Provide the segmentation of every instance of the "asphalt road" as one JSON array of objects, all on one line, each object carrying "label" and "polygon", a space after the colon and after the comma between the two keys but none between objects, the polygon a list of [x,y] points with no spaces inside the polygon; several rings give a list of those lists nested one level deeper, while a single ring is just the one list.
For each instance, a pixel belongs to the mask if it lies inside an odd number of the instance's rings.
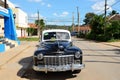
[{"label": "asphalt road", "polygon": [[71,72],[67,72],[51,73],[46,74],[44,73],[36,73],[36,72],[32,70],[32,55],[35,49],[36,49],[35,45],[36,47],[37,42],[33,43],[34,42],[30,43],[22,44],[23,46],[29,44],[30,46],[28,48],[21,52],[21,54],[17,56],[6,64],[0,69],[0,80],[120,80],[120,48],[118,47],[116,47],[105,45],[102,43],[101,43],[90,41],[85,40],[81,39],[75,39],[75,37],[73,42],[74,44],[75,45],[81,48],[83,52],[84,57],[83,62],[84,60],[85,68],[78,74],[72,74]]}]

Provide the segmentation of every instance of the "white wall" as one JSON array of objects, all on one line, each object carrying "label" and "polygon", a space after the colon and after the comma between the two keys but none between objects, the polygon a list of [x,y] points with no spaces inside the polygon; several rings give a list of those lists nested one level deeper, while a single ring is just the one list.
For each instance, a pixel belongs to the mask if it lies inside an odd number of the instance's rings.
[{"label": "white wall", "polygon": [[4,25],[4,19],[0,19],[0,36],[2,36],[3,38],[4,34],[4,29],[3,31]]},{"label": "white wall", "polygon": [[27,14],[20,9],[19,8],[15,8],[18,9],[16,13],[15,11],[16,17],[15,21],[17,26],[23,28],[27,28],[28,26],[28,18]]}]

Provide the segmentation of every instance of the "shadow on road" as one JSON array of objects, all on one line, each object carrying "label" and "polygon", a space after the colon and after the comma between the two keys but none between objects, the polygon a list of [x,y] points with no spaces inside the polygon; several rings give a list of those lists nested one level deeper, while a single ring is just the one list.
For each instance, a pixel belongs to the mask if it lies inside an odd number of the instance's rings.
[{"label": "shadow on road", "polygon": [[18,72],[17,75],[21,77],[25,74],[26,70],[30,68],[29,67],[32,63],[32,55],[31,57],[27,57],[22,59],[18,62],[22,67]]},{"label": "shadow on road", "polygon": [[32,57],[26,57],[28,58],[21,59],[19,62],[20,65],[22,65],[22,68],[18,71],[17,75],[22,78],[25,78],[31,80],[65,80],[70,78],[74,78],[78,76],[75,74],[71,74],[73,73],[69,71],[67,72],[49,72],[46,74],[43,72],[35,72],[32,68]]}]

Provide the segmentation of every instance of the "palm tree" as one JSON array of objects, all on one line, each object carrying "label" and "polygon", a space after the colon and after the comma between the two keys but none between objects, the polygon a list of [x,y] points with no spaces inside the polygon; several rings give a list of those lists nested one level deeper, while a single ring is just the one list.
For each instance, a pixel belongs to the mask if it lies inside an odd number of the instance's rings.
[{"label": "palm tree", "polygon": [[45,24],[43,19],[39,19],[41,20],[36,20],[35,23],[38,28],[38,31],[39,39],[42,32],[43,28],[44,30]]},{"label": "palm tree", "polygon": [[113,11],[108,14],[111,16],[115,14],[120,14],[115,10],[111,10]]}]

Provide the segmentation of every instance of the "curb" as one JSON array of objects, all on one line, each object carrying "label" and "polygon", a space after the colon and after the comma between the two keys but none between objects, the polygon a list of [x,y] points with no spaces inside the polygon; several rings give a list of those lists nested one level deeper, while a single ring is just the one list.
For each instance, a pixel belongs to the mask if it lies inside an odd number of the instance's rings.
[{"label": "curb", "polygon": [[115,45],[111,44],[103,43],[103,44],[116,47],[120,48],[120,46]]}]

